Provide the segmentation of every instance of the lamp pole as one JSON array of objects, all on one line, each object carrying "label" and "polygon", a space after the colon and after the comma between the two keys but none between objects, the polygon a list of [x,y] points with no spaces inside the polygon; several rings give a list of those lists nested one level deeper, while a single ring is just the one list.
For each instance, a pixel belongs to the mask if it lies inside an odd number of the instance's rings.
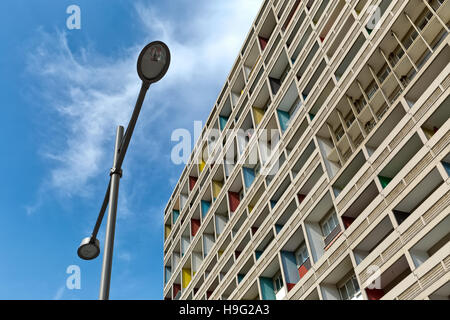
[{"label": "lamp pole", "polygon": [[102,205],[93,231],[90,237],[83,239],[77,251],[79,258],[86,260],[91,260],[96,258],[100,252],[100,244],[97,235],[100,227],[107,207],[109,206],[106,230],[104,252],[99,295],[99,300],[108,300],[109,298],[112,263],[118,198],[120,179],[122,176],[122,165],[144,100],[151,83],[159,81],[166,73],[170,64],[170,52],[166,44],[160,41],[154,41],[145,46],[138,57],[137,70],[138,74],[142,81],[140,92],[130,121],[124,135],[124,129],[121,125],[117,127],[113,165],[110,172],[110,178]]}]

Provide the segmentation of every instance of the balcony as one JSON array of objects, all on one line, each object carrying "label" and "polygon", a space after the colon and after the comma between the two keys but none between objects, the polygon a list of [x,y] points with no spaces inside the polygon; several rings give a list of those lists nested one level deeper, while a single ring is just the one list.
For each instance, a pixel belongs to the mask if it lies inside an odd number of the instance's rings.
[{"label": "balcony", "polygon": [[427,138],[430,139],[434,136],[450,117],[450,97],[447,97],[439,106],[427,120],[423,123],[421,127]]},{"label": "balcony", "polygon": [[410,253],[415,266],[417,268],[424,263],[450,241],[450,216],[447,216],[429,232],[421,239],[410,249]]},{"label": "balcony", "polygon": [[411,274],[411,270],[409,266],[408,261],[404,255],[395,262],[388,268],[377,278],[365,289],[368,300],[378,300],[387,294],[396,286],[404,280],[407,276]]},{"label": "balcony", "polygon": [[429,197],[444,181],[441,176],[437,168],[435,168],[429,173],[410,191],[406,197],[405,197],[394,207],[393,212],[396,219],[399,225],[405,220]]},{"label": "balcony", "polygon": [[378,245],[391,234],[394,229],[392,222],[390,220],[389,216],[387,216],[381,220],[364,238],[355,248],[353,252],[357,266],[372,252],[373,252]]},{"label": "balcony", "polygon": [[279,263],[277,258],[275,258],[259,277],[259,282],[262,298],[262,300],[282,300],[285,296],[287,292],[286,288],[280,268]]},{"label": "balcony", "polygon": [[423,144],[416,132],[409,140],[385,166],[378,175],[379,180],[383,189],[387,187],[390,182],[397,174],[413,157],[423,146]]},{"label": "balcony", "polygon": [[330,272],[320,284],[320,289],[324,300],[362,300],[362,297],[360,287],[355,275],[350,258],[347,256]]},{"label": "balcony", "polygon": [[[340,233],[338,222],[334,209],[331,196],[328,192],[316,205],[308,215],[305,220],[305,228],[312,257],[312,260],[315,264],[323,255],[327,248]],[[332,218],[330,222],[328,222],[329,218]],[[335,232],[339,230],[337,234]]]},{"label": "balcony", "polygon": [[277,114],[280,125],[281,131],[284,133],[287,129],[290,123],[291,119],[293,119],[301,107],[302,106],[302,102],[299,97],[295,82],[292,82],[291,86],[290,86],[285,95],[281,101],[279,106],[277,109]]},{"label": "balcony", "polygon": [[309,257],[308,248],[307,248],[302,228],[300,226],[282,248],[280,252],[281,262],[283,268],[284,274],[286,281],[287,291],[289,292],[311,268],[311,263]]},{"label": "balcony", "polygon": [[258,37],[260,45],[261,51],[264,51],[268,43],[270,38],[272,35],[277,23],[274,15],[272,10],[270,10],[258,34]]}]

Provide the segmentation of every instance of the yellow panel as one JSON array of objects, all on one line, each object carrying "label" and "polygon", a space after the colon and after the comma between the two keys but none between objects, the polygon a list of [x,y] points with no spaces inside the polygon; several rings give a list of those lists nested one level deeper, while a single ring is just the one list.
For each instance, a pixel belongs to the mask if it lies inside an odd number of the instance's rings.
[{"label": "yellow panel", "polygon": [[261,122],[264,115],[264,110],[260,108],[254,107],[253,108],[253,112],[256,126],[258,126],[260,122]]},{"label": "yellow panel", "polygon": [[431,130],[424,128],[422,128],[427,138],[430,139],[434,134],[435,133]]},{"label": "yellow panel", "polygon": [[249,212],[251,213],[253,209],[253,206],[249,205],[248,208]]},{"label": "yellow panel", "polygon": [[166,224],[165,229],[165,238],[166,240],[169,235],[171,231],[171,226],[167,226]]},{"label": "yellow panel", "polygon": [[185,289],[189,284],[191,280],[191,269],[182,269],[182,288]]},{"label": "yellow panel", "polygon": [[214,181],[214,179],[212,183],[213,189],[213,197],[216,198],[217,198],[223,186],[223,183],[218,181]]},{"label": "yellow panel", "polygon": [[206,164],[204,160],[201,160],[201,162],[199,166],[200,173],[201,172],[202,172]]},{"label": "yellow panel", "polygon": [[218,251],[219,258],[220,257],[221,257],[223,253],[223,251]]}]

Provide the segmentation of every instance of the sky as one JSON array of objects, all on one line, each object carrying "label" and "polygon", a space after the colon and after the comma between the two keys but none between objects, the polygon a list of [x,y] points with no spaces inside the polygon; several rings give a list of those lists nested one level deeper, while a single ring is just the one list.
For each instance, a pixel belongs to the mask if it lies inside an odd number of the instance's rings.
[{"label": "sky", "polygon": [[[177,143],[171,141],[171,133],[180,127],[193,132],[195,120],[205,122],[229,73],[263,0],[138,0],[70,0],[2,0],[0,6],[0,82],[2,150],[0,160],[2,171],[0,187],[0,299],[98,299],[102,256],[92,261],[79,260],[76,251],[82,238],[90,236],[106,189],[112,161],[116,125],[127,125],[140,88],[140,81],[136,72],[136,63],[139,52],[149,41],[158,40],[166,41],[171,51],[172,60],[167,76],[150,88],[124,162],[119,198],[110,299],[162,299],[163,283],[163,211],[184,167],[171,162],[171,150]],[[81,29],[67,29],[66,21],[71,15],[65,12],[71,4],[80,7]],[[68,285],[73,279],[73,269],[79,269],[79,288]],[[106,218],[98,236],[103,250]]]}]

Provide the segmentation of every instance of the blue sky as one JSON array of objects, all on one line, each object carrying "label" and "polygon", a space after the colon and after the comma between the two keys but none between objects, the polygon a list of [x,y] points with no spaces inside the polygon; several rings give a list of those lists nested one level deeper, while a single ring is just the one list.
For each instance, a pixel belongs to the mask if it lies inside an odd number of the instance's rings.
[{"label": "blue sky", "polygon": [[[169,45],[172,55],[172,64],[166,77],[150,89],[123,167],[124,173],[121,185],[111,288],[111,299],[161,299],[163,280],[163,210],[183,167],[173,164],[170,159],[172,130],[183,127],[192,132],[194,120],[205,121],[214,103],[261,4],[261,0],[198,0],[144,1],[38,0],[3,0],[0,5],[0,80],[2,153],[0,159],[2,178],[0,185],[0,299],[97,299],[102,257],[90,262],[81,261],[75,253],[80,240],[90,234],[100,207],[111,167],[115,128],[118,124],[127,125],[140,85],[135,66],[140,49],[151,40],[163,40]],[[81,30],[67,30],[66,25],[66,8],[73,3],[81,8]],[[81,270],[81,290],[66,289],[67,267],[77,264]],[[99,235],[102,246],[104,241],[104,223]]]}]

